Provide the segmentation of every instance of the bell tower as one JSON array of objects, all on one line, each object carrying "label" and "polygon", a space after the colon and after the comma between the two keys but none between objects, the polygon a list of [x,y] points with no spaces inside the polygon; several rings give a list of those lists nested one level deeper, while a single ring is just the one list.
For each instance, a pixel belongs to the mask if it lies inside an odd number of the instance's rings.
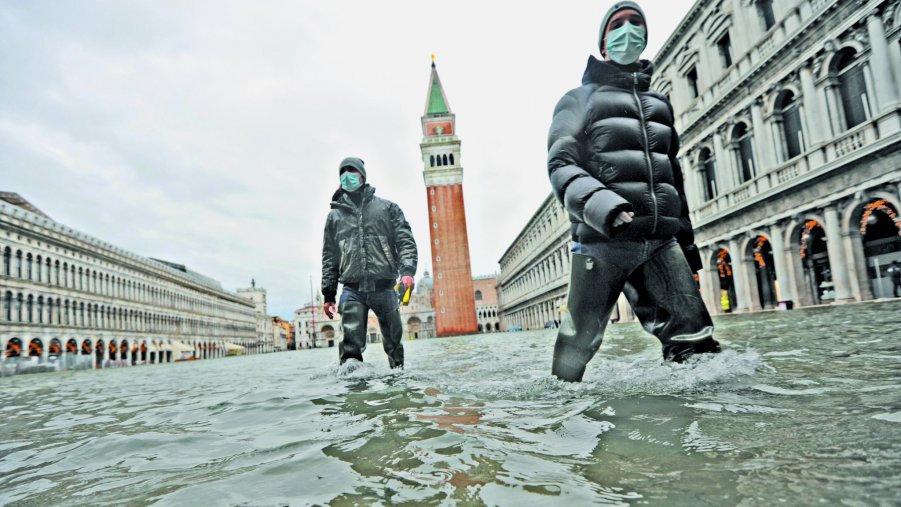
[{"label": "bell tower", "polygon": [[451,111],[437,71],[433,54],[425,110],[422,118],[423,138],[420,145],[424,167],[424,179],[427,195],[433,278],[433,296],[437,336],[444,336],[473,333],[477,332],[477,320],[474,298],[462,184],[463,174],[460,157],[461,142],[455,131],[455,116]]}]

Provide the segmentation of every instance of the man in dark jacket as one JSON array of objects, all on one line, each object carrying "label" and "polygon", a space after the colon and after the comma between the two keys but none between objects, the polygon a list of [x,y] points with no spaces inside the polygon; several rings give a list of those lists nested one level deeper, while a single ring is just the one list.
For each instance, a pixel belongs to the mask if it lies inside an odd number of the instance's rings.
[{"label": "man in dark jacket", "polygon": [[343,335],[339,348],[339,359],[342,364],[349,359],[363,360],[362,354],[366,347],[368,313],[371,308],[378,318],[383,337],[383,344],[391,368],[402,368],[404,363],[401,320],[398,299],[393,287],[398,276],[406,289],[412,289],[418,260],[417,248],[410,227],[398,205],[375,196],[375,189],[366,183],[366,171],[363,160],[349,156],[340,163],[339,170],[341,188],[334,194],[330,212],[325,225],[322,260],[322,293],[325,299],[323,310],[330,319],[335,313],[337,288],[339,281],[344,286],[337,310],[341,315]]},{"label": "man in dark jacket", "polygon": [[720,351],[718,343],[712,338],[713,325],[692,275],[701,267],[690,222],[681,169],[676,156],[679,149],[672,107],[666,97],[650,89],[653,63],[638,58],[648,42],[645,15],[636,2],[620,1],[611,6],[600,27],[600,49],[605,61],[590,57],[580,86],[567,93],[556,106],[548,140],[548,172],[554,192],[570,214],[573,246],[567,315],[559,331],[555,347],[552,371],[559,379],[580,382],[587,364],[601,345],[605,326],[620,294],[624,291],[643,327],[662,342],[664,359],[680,362],[695,353]]}]

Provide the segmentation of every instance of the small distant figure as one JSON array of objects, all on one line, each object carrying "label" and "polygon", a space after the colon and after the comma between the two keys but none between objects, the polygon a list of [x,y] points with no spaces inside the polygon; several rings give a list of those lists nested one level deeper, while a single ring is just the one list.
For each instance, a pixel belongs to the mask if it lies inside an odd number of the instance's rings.
[{"label": "small distant figure", "polygon": [[901,294],[901,262],[895,259],[891,264],[887,271],[891,278],[893,285],[893,297],[899,297]]},{"label": "small distant figure", "polygon": [[[323,311],[331,320],[336,312],[340,313],[343,337],[339,345],[339,359],[342,364],[349,359],[363,360],[362,354],[365,349],[369,310],[373,309],[378,319],[383,337],[383,344],[391,368],[404,368],[404,352],[402,341],[403,330],[398,298],[394,288],[398,275],[405,288],[412,289],[418,260],[417,247],[410,227],[398,205],[390,201],[375,196],[375,188],[367,184],[367,175],[363,160],[349,156],[339,164],[340,187],[332,197],[331,210],[325,224],[322,258],[322,293],[324,297]],[[344,285],[338,306],[335,301],[339,282]]]},{"label": "small distant figure", "polygon": [[601,345],[604,331],[620,293],[624,293],[645,329],[661,340],[663,359],[680,362],[697,353],[719,352],[720,346],[713,336],[713,325],[692,275],[702,267],[693,232],[683,181],[683,174],[677,158],[679,147],[672,106],[666,96],[650,88],[653,62],[639,59],[647,44],[647,22],[641,7],[633,1],[615,2],[600,23],[599,46],[603,61],[591,56],[582,77],[582,85],[566,93],[556,105],[548,138],[548,172],[554,193],[570,215],[573,244],[567,313],[559,330],[553,357],[552,374],[565,381],[580,381],[589,362]]},{"label": "small distant figure", "polygon": [[255,280],[253,277],[251,282],[252,288],[255,288]]}]

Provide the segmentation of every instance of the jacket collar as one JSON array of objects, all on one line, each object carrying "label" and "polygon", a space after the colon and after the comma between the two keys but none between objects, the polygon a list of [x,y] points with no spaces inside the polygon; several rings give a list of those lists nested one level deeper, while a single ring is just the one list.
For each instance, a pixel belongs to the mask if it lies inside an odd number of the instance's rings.
[{"label": "jacket collar", "polygon": [[631,90],[636,83],[637,75],[637,91],[649,91],[651,79],[654,69],[653,63],[648,60],[642,60],[629,65],[620,65],[611,61],[602,61],[590,55],[582,80],[582,84],[590,84],[607,85]]},{"label": "jacket collar", "polygon": [[[350,197],[347,192],[340,188],[332,196],[331,208],[343,207],[347,207],[354,210],[358,209],[358,207]],[[359,192],[361,192],[363,196],[362,204],[365,204],[371,200],[375,193],[375,188],[365,183],[364,186]]]}]

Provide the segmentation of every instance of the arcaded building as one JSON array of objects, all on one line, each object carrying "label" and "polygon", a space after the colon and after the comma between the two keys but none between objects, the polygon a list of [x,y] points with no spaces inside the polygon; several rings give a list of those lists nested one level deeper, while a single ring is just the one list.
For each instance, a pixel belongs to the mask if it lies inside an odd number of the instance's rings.
[{"label": "arcaded building", "polygon": [[478,325],[477,330],[480,333],[497,332],[501,331],[499,312],[497,284],[499,283],[496,275],[482,275],[473,278],[473,288],[474,292],[473,297],[476,307],[476,312]]},{"label": "arcaded building", "polygon": [[891,284],[885,272],[891,261],[901,259],[901,223],[897,215],[901,198],[901,114],[898,89],[901,82],[900,4],[894,1],[780,0],[697,2],[658,54],[653,86],[671,97],[682,144],[680,153],[697,241],[706,263],[700,278],[703,297],[713,313],[872,299],[891,296]]},{"label": "arcaded building", "polygon": [[254,303],[223,289],[220,283],[178,264],[143,257],[77,231],[55,221],[15,193],[0,193],[0,340],[0,369],[5,375],[16,372],[132,365],[218,357],[233,352],[251,352],[262,351],[255,332]]},{"label": "arcaded building", "polygon": [[[751,311],[890,297],[893,287],[886,271],[892,261],[901,260],[901,220],[897,217],[901,200],[901,89],[901,3],[894,1],[784,0],[697,1],[656,56],[653,87],[670,97],[682,146],[680,154],[695,233],[706,265],[698,277],[702,295],[711,313]],[[507,327],[536,328],[556,317],[565,303],[569,272],[569,225],[563,207],[549,195],[501,258],[500,295],[501,316]],[[612,319],[629,320],[635,318],[622,297]]]}]

